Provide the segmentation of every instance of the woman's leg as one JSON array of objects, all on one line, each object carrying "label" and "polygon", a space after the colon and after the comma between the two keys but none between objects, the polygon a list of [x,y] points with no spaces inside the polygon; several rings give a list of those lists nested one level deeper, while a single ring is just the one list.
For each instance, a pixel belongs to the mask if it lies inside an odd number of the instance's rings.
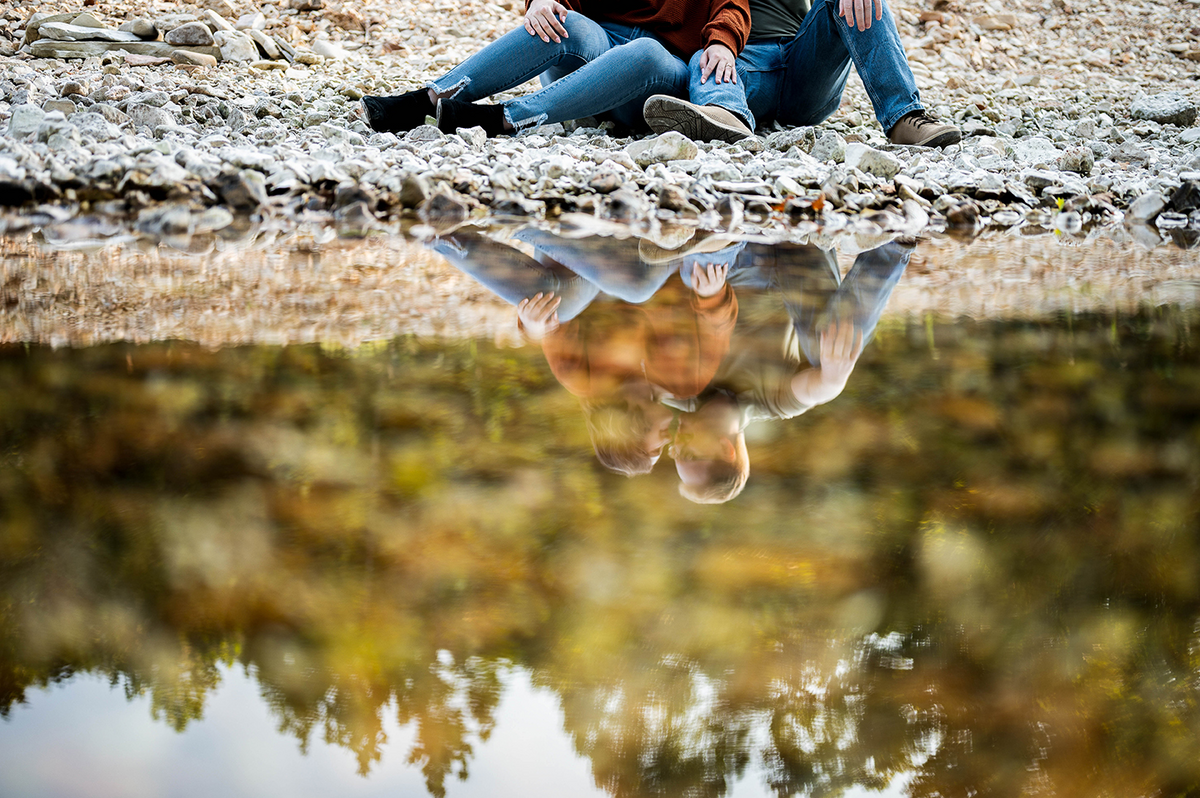
[{"label": "woman's leg", "polygon": [[[685,62],[668,52],[664,46],[651,36],[636,29],[624,29],[631,32],[633,39],[607,50],[590,62],[533,94],[502,103],[506,122],[517,128],[564,121],[609,112],[621,123],[633,127],[645,127],[641,106],[653,94],[687,95],[688,68]],[[620,41],[620,33],[610,36],[613,41]],[[605,24],[605,29],[624,28]]]},{"label": "woman's leg", "polygon": [[562,300],[557,313],[561,322],[565,322],[575,317],[596,297],[600,289],[566,267],[549,260],[538,261],[513,248],[487,238],[474,231],[460,230],[450,236],[429,241],[426,246],[442,255],[452,264],[475,279],[508,303],[515,306],[522,300],[543,293],[553,292]]},{"label": "woman's leg", "polygon": [[595,59],[610,48],[609,38],[602,27],[585,16],[573,11],[568,13],[563,24],[568,34],[560,43],[543,41],[522,27],[513,30],[488,45],[442,77],[428,83],[427,87],[439,97],[449,97],[467,102],[472,102],[515,87],[551,69],[570,72]]}]

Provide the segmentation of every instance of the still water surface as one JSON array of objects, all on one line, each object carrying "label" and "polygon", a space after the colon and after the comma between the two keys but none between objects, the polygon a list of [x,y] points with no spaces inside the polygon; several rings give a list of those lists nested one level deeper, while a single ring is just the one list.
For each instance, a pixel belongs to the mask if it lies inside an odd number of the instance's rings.
[{"label": "still water surface", "polygon": [[[139,341],[147,331],[145,309],[94,306],[105,287],[88,272],[103,255],[8,254],[0,370],[0,795],[865,795],[1188,795],[1200,790],[1200,542],[1196,541],[1200,460],[1200,318],[1179,260],[1157,271],[1127,252],[1100,264],[1144,289],[1097,297],[1108,276],[1077,272],[1050,309],[1000,302],[974,319],[936,312],[937,242],[818,247],[802,241],[691,240],[673,249],[635,237],[596,239],[555,229],[457,229],[392,251],[456,291],[428,313],[466,295],[473,304],[440,335],[406,332],[359,345],[297,344],[313,331],[321,265],[307,260],[304,296],[257,295],[291,321],[271,331],[292,345],[151,340],[134,345],[98,322],[88,334],[111,343],[55,348],[39,343],[80,334],[81,320],[131,313]],[[228,290],[295,268],[291,253],[244,254],[240,272],[208,256]],[[184,266],[171,277],[140,265],[189,320]],[[557,319],[526,306],[517,332],[518,303],[540,291],[561,297]],[[69,266],[93,292],[44,291]],[[398,279],[399,264],[341,287]],[[1020,268],[1052,274],[1056,264],[1027,257]]]}]

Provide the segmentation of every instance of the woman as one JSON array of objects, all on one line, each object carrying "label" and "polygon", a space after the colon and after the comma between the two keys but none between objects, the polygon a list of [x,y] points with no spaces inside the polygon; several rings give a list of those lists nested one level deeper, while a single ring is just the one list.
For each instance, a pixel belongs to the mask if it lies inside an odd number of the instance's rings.
[{"label": "woman", "polygon": [[[641,109],[646,99],[657,93],[686,97],[688,78],[687,58],[700,48],[736,55],[745,43],[750,25],[748,0],[634,0],[613,11],[605,0],[529,0],[523,25],[497,40],[427,87],[392,97],[365,96],[362,110],[369,127],[380,132],[402,132],[424,124],[426,116],[435,115],[443,132],[477,125],[494,136],[532,126],[609,113],[618,123],[634,128],[645,127]],[[475,105],[474,101],[517,86],[541,74],[544,88],[535,93],[493,105]],[[723,58],[717,69],[731,76],[734,71],[733,57]]]}]

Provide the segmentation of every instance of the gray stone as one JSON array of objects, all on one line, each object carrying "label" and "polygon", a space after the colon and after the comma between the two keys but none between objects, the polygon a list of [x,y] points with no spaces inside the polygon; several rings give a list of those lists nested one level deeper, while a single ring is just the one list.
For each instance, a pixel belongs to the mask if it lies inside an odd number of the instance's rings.
[{"label": "gray stone", "polygon": [[72,42],[88,42],[95,41],[118,42],[140,42],[140,38],[133,33],[111,29],[81,26],[60,22],[42,24],[38,30],[43,38],[57,41]]},{"label": "gray stone", "polygon": [[155,20],[155,24],[158,30],[165,33],[175,28],[188,23],[200,20],[195,14],[184,12],[161,15]]},{"label": "gray stone", "polygon": [[171,59],[175,64],[180,64],[209,67],[213,67],[217,65],[218,59],[213,56],[184,49],[180,49],[172,53]]},{"label": "gray stone", "polygon": [[1197,106],[1181,92],[1172,91],[1137,99],[1132,103],[1130,112],[1133,119],[1148,120],[1163,124],[1172,124],[1184,127],[1193,125],[1197,118]]},{"label": "gray stone", "polygon": [[211,9],[203,11],[201,20],[211,31],[215,32],[221,30],[231,31],[235,28],[225,17]]},{"label": "gray stone", "polygon": [[434,125],[421,125],[408,132],[404,137],[405,141],[418,142],[422,142],[441,141],[447,137]]},{"label": "gray stone", "polygon": [[[169,58],[174,51],[174,47],[165,43],[140,41],[130,42],[65,42],[43,39],[33,43],[30,48],[32,54],[38,58],[72,59],[77,58],[102,57],[114,51],[123,51],[141,55]],[[198,52],[205,52],[211,55],[219,55],[220,51],[215,48],[191,48]]]},{"label": "gray stone", "polygon": [[811,155],[819,161],[839,163],[844,162],[847,143],[844,138],[834,131],[825,131],[811,147]]},{"label": "gray stone", "polygon": [[266,26],[266,20],[264,15],[260,12],[253,12],[240,16],[234,24],[235,29],[244,31],[252,29],[263,30]]},{"label": "gray stone", "polygon": [[66,81],[60,88],[59,93],[61,97],[80,96],[85,96],[89,93],[83,85],[76,81]]},{"label": "gray stone", "polygon": [[766,139],[766,147],[782,152],[786,152],[796,145],[805,152],[811,152],[816,141],[814,128],[805,126],[804,127],[790,128],[770,134]]},{"label": "gray stone", "polygon": [[429,183],[425,178],[418,174],[409,172],[404,175],[398,197],[399,204],[405,208],[417,208],[429,197],[431,190]]},{"label": "gray stone", "polygon": [[651,207],[648,201],[641,192],[636,192],[625,189],[620,189],[602,198],[597,214],[602,218],[617,222],[630,223],[644,218],[649,214]]},{"label": "gray stone", "polygon": [[193,46],[210,46],[214,45],[213,35],[209,28],[202,22],[191,22],[173,29],[166,34],[165,41],[169,44],[188,47]]},{"label": "gray stone", "polygon": [[481,127],[476,126],[469,128],[460,128],[455,132],[473,149],[478,150],[482,150],[486,144],[487,138],[486,131]]},{"label": "gray stone", "polygon": [[1094,153],[1088,147],[1071,147],[1065,151],[1058,161],[1058,166],[1060,170],[1072,172],[1082,175],[1090,175],[1094,164]]},{"label": "gray stone", "polygon": [[664,163],[675,160],[686,160],[696,158],[699,152],[697,145],[681,133],[673,130],[660,135],[632,142],[625,147],[625,151],[639,166],[647,166],[654,163]]},{"label": "gray stone", "polygon": [[311,11],[320,10],[325,7],[325,0],[290,0],[290,8],[300,11]]},{"label": "gray stone", "polygon": [[102,22],[89,12],[84,12],[77,15],[70,23],[76,26],[95,28],[102,28],[106,27]]},{"label": "gray stone", "polygon": [[207,11],[223,17],[233,18],[237,12],[235,6],[228,0],[205,0],[203,5]]},{"label": "gray stone", "polygon": [[134,127],[147,127],[152,130],[157,127],[177,124],[177,121],[172,114],[163,109],[146,104],[131,105],[127,110]]},{"label": "gray stone", "polygon": [[1194,127],[1183,131],[1180,135],[1180,141],[1183,143],[1195,143],[1200,141],[1200,127]]},{"label": "gray stone", "polygon": [[217,191],[227,205],[235,210],[246,211],[253,211],[267,202],[266,184],[264,176],[259,172],[248,169],[244,169],[238,172],[225,175],[217,183]]},{"label": "gray stone", "polygon": [[1159,192],[1153,191],[1141,195],[1130,204],[1126,216],[1135,221],[1148,222],[1154,219],[1166,206],[1166,200]]},{"label": "gray stone", "polygon": [[194,233],[210,233],[224,229],[233,223],[234,217],[226,208],[214,207],[208,209],[194,219]]},{"label": "gray stone", "polygon": [[69,116],[77,110],[75,103],[67,99],[52,99],[43,104],[43,110],[47,112],[57,111],[61,113],[65,116]]},{"label": "gray stone", "polygon": [[251,29],[246,32],[255,41],[263,55],[268,59],[280,59],[282,56],[280,49],[272,38],[260,30]]},{"label": "gray stone", "polygon": [[[343,60],[349,57],[350,53],[340,46],[327,39],[316,39],[312,46],[312,51],[323,58],[338,60]],[[300,61],[299,54],[296,60]]]},{"label": "gray stone", "polygon": [[1061,185],[1063,180],[1059,173],[1047,170],[1038,170],[1026,170],[1021,173],[1021,179],[1028,187],[1036,191]]},{"label": "gray stone", "polygon": [[856,142],[846,145],[844,156],[844,163],[849,166],[885,179],[891,179],[903,168],[903,164],[894,156],[872,148],[864,144]]},{"label": "gray stone", "polygon": [[1019,165],[1046,168],[1055,165],[1062,154],[1061,150],[1049,139],[1039,136],[1033,136],[1014,141],[1012,145],[1013,159]]},{"label": "gray stone", "polygon": [[252,38],[242,31],[218,31],[213,36],[215,43],[219,48],[223,60],[232,61],[252,62],[260,59],[257,46]]},{"label": "gray stone", "polygon": [[25,26],[25,32],[23,40],[23,45],[30,45],[42,38],[40,31],[40,25],[48,23],[69,23],[78,15],[78,11],[69,13],[57,14],[52,15],[43,13],[36,13],[31,15]]},{"label": "gray stone", "polygon": [[159,32],[156,26],[148,20],[144,19],[136,19],[131,21],[126,22],[119,26],[119,30],[131,33],[144,41],[153,41],[157,40],[159,36]]},{"label": "gray stone", "polygon": [[15,139],[22,139],[34,135],[45,118],[46,114],[40,107],[30,104],[16,105],[11,112],[7,134]]},{"label": "gray stone", "polygon": [[191,214],[187,207],[179,204],[173,204],[148,208],[139,213],[135,226],[138,231],[156,236],[184,234],[190,234],[193,230],[193,223]]}]

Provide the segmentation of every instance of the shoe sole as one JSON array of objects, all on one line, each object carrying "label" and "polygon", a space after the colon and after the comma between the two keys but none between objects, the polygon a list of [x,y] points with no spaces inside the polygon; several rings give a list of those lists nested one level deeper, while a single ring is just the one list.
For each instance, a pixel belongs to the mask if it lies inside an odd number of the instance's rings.
[{"label": "shoe sole", "polygon": [[950,130],[942,133],[916,146],[935,147],[940,148],[961,142],[961,132],[957,130]]},{"label": "shoe sole", "polygon": [[653,97],[646,101],[643,111],[645,119],[651,130],[658,134],[674,130],[681,133],[694,141],[710,141],[715,140],[731,143],[751,138],[752,134],[740,129],[722,124],[709,118],[692,106],[670,97]]}]

